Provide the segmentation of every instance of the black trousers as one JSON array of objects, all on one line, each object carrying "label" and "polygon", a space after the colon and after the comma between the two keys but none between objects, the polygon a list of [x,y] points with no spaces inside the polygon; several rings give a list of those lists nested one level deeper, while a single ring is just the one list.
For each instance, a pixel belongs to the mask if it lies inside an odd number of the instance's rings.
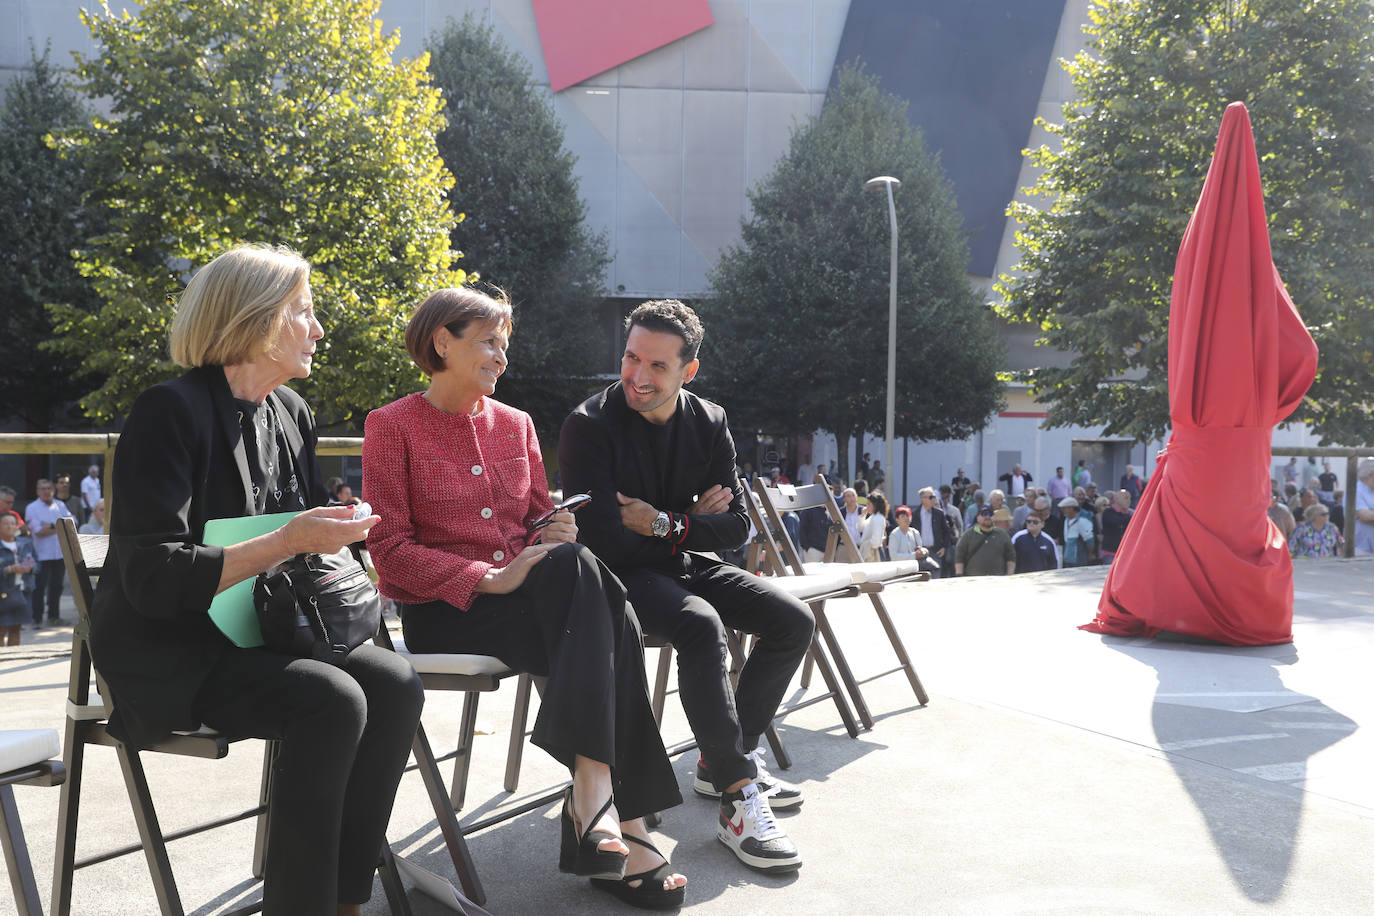
[{"label": "black trousers", "polygon": [[335,916],[338,903],[362,903],[369,898],[396,791],[412,745],[425,695],[418,676],[406,660],[387,650],[364,644],[350,653],[343,667],[254,648],[225,652],[197,696],[194,709],[204,723],[229,736],[279,739],[282,743],[274,773],[274,790],[264,881],[264,916]]},{"label": "black trousers", "polygon": [[[645,567],[625,569],[620,574],[645,631],[671,641],[678,655],[679,695],[715,787],[722,790],[741,780],[757,776],[755,764],[744,755],[755,748],[777,709],[810,644],[816,623],[807,605],[763,579],[737,567],[688,553],[677,568]],[[760,637],[739,675],[737,691],[730,686],[727,626]]]},{"label": "black trousers", "polygon": [[617,811],[624,821],[681,804],[681,794],[652,712],[644,666],[642,638],[634,610],[627,605],[623,585],[587,549],[577,544],[559,545],[533,566],[521,587],[508,595],[479,595],[466,612],[440,601],[401,606],[406,645],[413,652],[475,653],[495,656],[513,669],[548,678],[531,740],[571,770],[577,754],[611,765]]},{"label": "black trousers", "polygon": [[46,595],[48,620],[55,621],[60,618],[59,607],[65,576],[64,562],[61,558],[53,560],[42,560],[37,562],[35,572],[35,587],[30,595],[32,616],[34,624],[41,623],[43,618],[43,606]]}]

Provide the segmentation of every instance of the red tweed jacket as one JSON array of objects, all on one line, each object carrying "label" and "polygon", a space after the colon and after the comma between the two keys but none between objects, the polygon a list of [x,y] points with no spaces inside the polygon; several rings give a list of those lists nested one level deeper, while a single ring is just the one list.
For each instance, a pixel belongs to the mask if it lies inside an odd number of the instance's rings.
[{"label": "red tweed jacket", "polygon": [[552,507],[539,445],[531,418],[524,412],[486,397],[477,416],[457,416],[440,411],[417,392],[371,412],[366,419],[363,452],[364,496],[381,520],[368,532],[367,545],[380,578],[380,591],[388,597],[412,605],[439,599],[466,611],[475,597],[474,588],[490,568],[505,567],[527,543],[527,523]]}]

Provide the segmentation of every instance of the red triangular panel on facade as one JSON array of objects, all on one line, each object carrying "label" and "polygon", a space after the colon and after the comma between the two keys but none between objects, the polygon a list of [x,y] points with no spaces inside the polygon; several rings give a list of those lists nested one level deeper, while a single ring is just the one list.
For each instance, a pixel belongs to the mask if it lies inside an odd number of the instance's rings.
[{"label": "red triangular panel on facade", "polygon": [[711,25],[714,20],[707,0],[533,0],[533,6],[552,91],[559,91]]}]

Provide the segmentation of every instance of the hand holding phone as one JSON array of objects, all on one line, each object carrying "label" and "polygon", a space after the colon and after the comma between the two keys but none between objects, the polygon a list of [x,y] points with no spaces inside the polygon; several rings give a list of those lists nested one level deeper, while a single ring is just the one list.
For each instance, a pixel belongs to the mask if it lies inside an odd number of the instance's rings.
[{"label": "hand holding phone", "polygon": [[556,514],[561,511],[575,512],[584,505],[591,501],[591,494],[583,493],[568,497],[532,522],[528,529],[530,535],[552,523]]}]

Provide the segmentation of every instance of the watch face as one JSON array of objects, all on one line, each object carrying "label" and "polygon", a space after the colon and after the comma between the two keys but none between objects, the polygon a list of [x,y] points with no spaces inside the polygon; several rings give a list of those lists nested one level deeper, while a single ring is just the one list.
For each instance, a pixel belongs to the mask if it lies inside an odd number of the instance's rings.
[{"label": "watch face", "polygon": [[653,521],[651,527],[654,534],[660,537],[666,536],[669,530],[669,521],[666,514],[660,513]]}]

